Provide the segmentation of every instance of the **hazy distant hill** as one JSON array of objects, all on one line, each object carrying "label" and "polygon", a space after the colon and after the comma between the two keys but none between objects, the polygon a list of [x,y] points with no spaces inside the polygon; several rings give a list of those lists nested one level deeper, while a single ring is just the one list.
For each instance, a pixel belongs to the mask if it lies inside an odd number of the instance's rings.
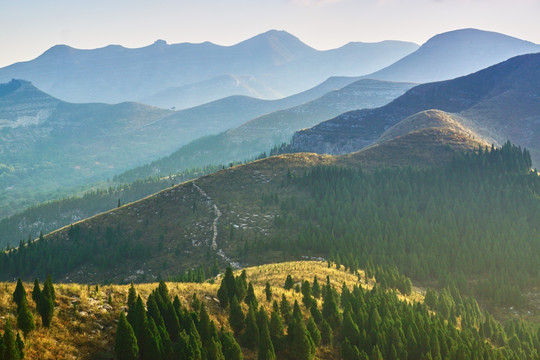
[{"label": "hazy distant hill", "polygon": [[[300,129],[312,126],[323,120],[341,113],[354,109],[379,106],[387,103],[399,96],[414,85],[409,83],[398,83],[370,80],[359,80],[341,89],[332,91],[314,100],[282,110],[275,111],[264,115],[253,118],[241,125],[218,135],[198,139],[184,146],[168,157],[155,161],[148,165],[133,169],[117,177],[123,181],[131,181],[149,176],[166,175],[177,172],[190,167],[199,167],[211,164],[226,164],[230,162],[251,158],[263,152],[268,152],[274,145],[289,141],[294,132]],[[327,88],[331,84],[340,85],[353,78],[332,78],[319,86]],[[313,89],[309,94],[313,94],[318,87]]]},{"label": "hazy distant hill", "polygon": [[393,81],[405,81],[421,83],[446,80],[465,75],[475,72],[518,55],[540,52],[540,45],[498,33],[472,29],[463,29],[439,34],[430,39],[417,50],[391,65],[366,77],[370,78]]},{"label": "hazy distant hill", "polygon": [[239,95],[262,99],[269,99],[278,98],[282,95],[277,93],[262,82],[253,77],[245,76],[223,75],[215,78],[192,84],[169,88],[149,97],[139,100],[143,103],[165,108],[183,109],[193,107],[203,103],[211,102],[215,100],[227,97],[233,94],[237,96]]},{"label": "hazy distant hill", "polygon": [[356,151],[375,142],[384,131],[407,117],[423,110],[436,109],[452,113],[463,118],[466,125],[490,143],[501,144],[508,139],[515,143],[529,148],[536,164],[540,161],[540,53],[516,57],[473,74],[452,80],[421,85],[413,88],[403,95],[387,105],[376,109],[367,109],[345,113],[333,119],[324,122],[312,128],[296,133],[291,146],[294,151],[312,151],[322,153],[341,154]]},{"label": "hazy distant hill", "polygon": [[263,100],[240,96],[230,97],[193,108],[175,112],[163,110],[136,103],[122,103],[117,105],[97,104],[71,104],[56,99],[39,90],[29,82],[16,80],[0,85],[0,148],[2,155],[0,162],[0,216],[5,216],[26,205],[58,197],[65,193],[63,187],[84,186],[91,182],[105,179],[119,172],[169,154],[184,144],[205,135],[217,134],[263,114],[297,105],[354,82],[357,78],[334,77],[307,91],[280,100]]},{"label": "hazy distant hill", "polygon": [[[115,103],[123,101],[138,101],[149,98],[153,104],[182,107],[193,106],[230,95],[256,95],[274,98],[290,95],[316,85],[332,75],[360,76],[386,66],[419,48],[416,44],[401,42],[385,42],[374,44],[350,44],[336,50],[320,51],[311,48],[289,33],[272,30],[232,46],[220,46],[207,42],[199,44],[182,43],[170,45],[161,40],[144,48],[128,49],[117,45],[91,50],[78,50],[62,44],[53,47],[34,60],[13,64],[0,70],[0,82],[7,82],[13,78],[26,79],[42,90],[65,101],[78,102],[96,102]],[[188,89],[191,93],[190,98],[183,103],[177,99],[183,96]],[[229,81],[234,78],[243,79],[244,85],[237,86]]]}]

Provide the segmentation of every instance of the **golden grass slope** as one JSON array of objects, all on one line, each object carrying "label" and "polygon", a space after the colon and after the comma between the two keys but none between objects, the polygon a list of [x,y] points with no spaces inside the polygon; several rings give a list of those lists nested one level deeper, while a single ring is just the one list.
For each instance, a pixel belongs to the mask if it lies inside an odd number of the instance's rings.
[{"label": "golden grass slope", "polygon": [[[35,316],[37,329],[31,333],[26,341],[26,359],[33,360],[44,359],[114,359],[114,343],[117,320],[121,311],[126,309],[129,285],[110,285],[102,286],[75,284],[55,284],[57,298],[54,316],[50,330],[43,328],[31,297],[32,284],[26,282],[25,286],[31,310]],[[373,279],[364,283],[364,274],[361,270],[357,275],[328,266],[326,262],[318,261],[296,261],[265,265],[246,269],[248,280],[252,282],[259,304],[271,312],[273,300],[280,301],[283,293],[292,304],[296,300],[301,304],[302,295],[292,290],[283,290],[283,285],[289,273],[297,283],[303,280],[313,281],[313,277],[317,276],[321,285],[326,282],[326,276],[330,277],[331,284],[340,292],[343,282],[351,289],[356,284],[369,289],[374,285]],[[220,282],[219,275],[214,284],[207,282],[202,284],[188,283],[167,283],[171,297],[178,296],[184,306],[191,308],[191,302],[194,292],[205,304],[211,317],[219,328],[223,326],[228,329],[227,313],[220,308],[216,295]],[[2,329],[8,317],[15,324],[16,306],[12,300],[15,283],[2,283],[0,287],[0,325]],[[157,283],[135,284],[137,292],[145,302],[152,289],[157,288]],[[337,354],[326,348],[320,348],[315,359],[338,359]],[[410,297],[399,296],[404,300],[423,302],[423,295],[416,289]],[[266,301],[264,290],[267,280],[271,284],[273,293],[271,302]],[[244,349],[245,359],[255,359],[257,354]],[[306,309],[301,305],[302,310],[307,314]],[[248,307],[243,303],[245,312]]]}]

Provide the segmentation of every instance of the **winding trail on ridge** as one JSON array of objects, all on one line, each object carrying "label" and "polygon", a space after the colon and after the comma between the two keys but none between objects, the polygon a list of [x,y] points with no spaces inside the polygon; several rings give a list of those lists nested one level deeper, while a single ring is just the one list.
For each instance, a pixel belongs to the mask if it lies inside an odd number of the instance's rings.
[{"label": "winding trail on ridge", "polygon": [[211,197],[201,188],[194,182],[193,181],[193,185],[197,190],[207,201],[213,208],[215,216],[212,226],[213,232],[213,237],[210,245],[212,250],[217,251],[217,245],[218,227],[217,227],[219,219],[221,216],[221,212],[215,203],[213,203]]}]

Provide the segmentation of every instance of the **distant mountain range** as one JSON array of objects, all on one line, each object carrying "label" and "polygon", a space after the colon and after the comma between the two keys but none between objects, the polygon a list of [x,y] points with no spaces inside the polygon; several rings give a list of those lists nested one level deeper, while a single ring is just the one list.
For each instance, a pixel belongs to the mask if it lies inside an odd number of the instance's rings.
[{"label": "distant mountain range", "polygon": [[307,102],[354,82],[357,78],[334,77],[307,91],[280,100],[263,100],[241,96],[233,96],[193,108],[174,112],[136,103],[122,103],[117,105],[97,104],[74,104],[61,101],[41,91],[28,82],[16,79],[0,86],[0,189],[0,217],[21,209],[21,206],[51,199],[51,192],[62,195],[67,187],[84,186],[91,182],[105,179],[120,172],[170,154],[181,146],[202,136],[220,133],[261,115]]},{"label": "distant mountain range", "polygon": [[63,100],[73,102],[97,102],[112,103],[147,100],[149,104],[168,107],[187,108],[231,95],[245,95],[269,98],[277,98],[290,95],[314,86],[331,76],[359,76],[375,71],[394,62],[417,49],[418,45],[412,43],[395,41],[370,44],[360,43],[350,43],[338,49],[326,51],[318,51],[301,42],[298,38],[284,31],[272,30],[232,46],[220,46],[207,42],[199,44],[182,43],[169,45],[162,39],[147,47],[130,49],[115,45],[93,50],[78,50],[62,44],[53,47],[34,60],[14,64],[0,69],[0,82],[6,82],[14,78],[28,80],[43,91]]},{"label": "distant mountain range", "polygon": [[[176,173],[187,168],[198,167],[215,164],[226,164],[251,158],[268,151],[274,146],[290,140],[295,131],[312,126],[323,120],[353,109],[377,107],[387,103],[399,96],[414,85],[410,83],[399,83],[371,80],[354,80],[358,78],[346,78],[340,77],[330,79],[313,90],[327,88],[330,84],[344,85],[348,82],[353,82],[343,88],[331,91],[316,99],[291,107],[255,117],[238,126],[219,134],[198,139],[182,147],[169,156],[151,163],[128,171],[116,178],[122,181],[131,181],[149,176],[162,176]],[[246,112],[242,107],[238,107],[238,111]]]},{"label": "distant mountain range", "polygon": [[480,140],[501,145],[507,139],[529,149],[535,163],[540,164],[540,53],[519,56],[470,75],[447,81],[425,84],[414,87],[388,105],[379,108],[359,110],[346,113],[306,130],[300,131],[294,135],[291,147],[293,151],[308,151],[333,154],[342,154],[357,151],[376,142],[384,132],[406,118],[424,110],[437,109],[450,113],[454,120],[458,119],[462,126],[472,130]]},{"label": "distant mountain range", "polygon": [[368,78],[392,81],[401,81],[423,83],[436,81],[447,80],[472,73],[501,62],[518,55],[540,52],[540,45],[498,33],[472,29],[462,29],[436,35],[430,39],[417,50],[385,68],[366,76]]}]

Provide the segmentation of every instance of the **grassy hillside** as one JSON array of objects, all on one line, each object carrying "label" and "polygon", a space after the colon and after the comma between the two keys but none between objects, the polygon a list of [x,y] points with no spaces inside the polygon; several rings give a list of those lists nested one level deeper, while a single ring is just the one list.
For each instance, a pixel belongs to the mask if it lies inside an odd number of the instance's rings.
[{"label": "grassy hillside", "polygon": [[[26,341],[26,359],[114,359],[114,342],[117,320],[121,311],[125,311],[127,304],[129,285],[90,285],[73,283],[55,285],[57,299],[54,318],[50,330],[42,327],[40,318],[37,314],[33,301],[29,299],[30,310],[35,314],[37,328]],[[329,268],[326,262],[314,261],[299,261],[265,265],[246,269],[248,280],[252,282],[258,302],[267,309],[269,314],[272,310],[272,303],[266,301],[264,290],[267,280],[272,285],[273,299],[279,302],[283,293],[291,304],[296,300],[301,303],[302,294],[282,288],[288,273],[297,281],[304,280],[312,281],[316,275],[323,284],[329,275],[332,286],[340,290],[344,282],[351,290],[355,284],[371,290],[375,280],[370,279],[367,284],[358,278],[364,278],[364,273],[360,272],[358,276],[334,267]],[[216,322],[218,329],[222,326],[228,329],[227,315],[215,300],[220,283],[219,277],[215,283],[206,282],[202,284],[166,282],[172,298],[178,296],[183,306],[191,308],[193,294],[197,294],[198,299],[204,302],[212,320]],[[0,329],[3,329],[6,319],[11,319],[11,323],[16,323],[16,307],[11,297],[15,287],[15,283],[3,283],[0,287]],[[151,292],[157,287],[157,283],[135,284],[135,289],[145,302]],[[423,300],[423,296],[417,289],[412,295],[401,298],[411,302]],[[317,359],[337,358],[336,353],[330,354],[328,349],[321,349]],[[247,359],[254,359],[257,355],[245,349]],[[30,298],[33,283],[24,283]]]},{"label": "grassy hillside", "polygon": [[[123,325],[135,330],[137,347],[144,360],[150,356],[185,356],[198,346],[202,352],[196,358],[211,358],[214,352],[227,354],[226,359],[260,359],[262,349],[270,349],[277,359],[351,359],[384,358],[407,359],[450,358],[475,359],[479,352],[484,360],[537,358],[540,345],[535,341],[536,327],[531,323],[516,320],[500,324],[488,313],[480,311],[475,300],[461,295],[455,286],[444,287],[438,294],[431,289],[424,292],[414,288],[402,292],[396,289],[396,281],[399,276],[394,270],[381,268],[350,271],[319,261],[298,261],[249,268],[231,275],[240,287],[244,280],[252,290],[239,305],[222,306],[220,292],[228,281],[227,274],[202,284],[168,282],[137,284],[132,289],[127,285],[109,285],[95,286],[76,284],[55,284],[56,299],[53,321],[46,329],[36,315],[36,327],[24,340],[25,359],[114,359],[119,351],[115,347],[115,339],[120,333],[119,317]],[[4,328],[7,321],[16,322],[15,305],[11,297],[15,287],[14,283],[4,283],[0,288],[0,328]],[[233,323],[232,310],[234,306],[246,317],[246,328],[240,331]],[[239,346],[235,358],[228,352],[231,339]],[[31,284],[26,284],[31,312],[37,314],[30,292]],[[145,336],[139,331],[137,319],[144,319]],[[285,289],[289,275],[294,288]],[[255,346],[249,341],[254,335],[259,339]],[[127,311],[128,322],[119,314]],[[158,348],[150,347],[154,341]],[[317,286],[314,279],[320,279]]]},{"label": "grassy hillside", "polygon": [[[170,155],[146,165],[135,168],[117,176],[120,181],[132,181],[139,178],[159,175],[163,176],[195,166],[199,167],[211,164],[225,164],[236,161],[241,161],[269,151],[274,145],[289,141],[294,132],[300,129],[313,126],[320,122],[350,110],[380,106],[389,102],[402,94],[414,85],[409,83],[397,83],[369,80],[360,80],[345,85],[342,81],[351,78],[332,78],[315,88],[324,87],[328,89],[327,93],[315,99],[310,99],[303,103],[256,116],[246,119],[246,112],[241,106],[237,109],[244,114],[237,118],[245,120],[223,133],[198,139],[182,147]],[[328,85],[339,82],[342,88],[335,87],[330,89]],[[289,98],[294,100],[295,96]],[[283,100],[274,100],[278,102]]]}]

